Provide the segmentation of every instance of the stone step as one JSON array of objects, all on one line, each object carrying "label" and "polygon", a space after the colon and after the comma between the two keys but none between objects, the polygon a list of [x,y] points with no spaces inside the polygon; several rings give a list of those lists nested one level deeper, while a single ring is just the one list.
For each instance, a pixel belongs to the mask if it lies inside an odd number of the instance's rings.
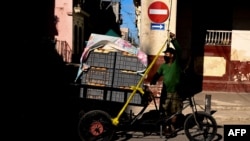
[{"label": "stone step", "polygon": [[[237,99],[233,100],[235,101],[230,100],[232,101],[228,101],[225,99],[226,100],[221,99],[219,100],[214,98],[214,100],[212,97],[211,102],[211,109],[216,110],[235,110],[237,111],[242,110],[246,111],[244,110],[250,110],[250,102],[246,101],[241,101]],[[200,97],[195,100],[196,102],[196,104],[201,105],[199,106],[205,107],[205,98],[201,97]],[[230,95],[229,96],[230,98]]]},{"label": "stone step", "polygon": [[[216,111],[212,116],[215,118],[218,125],[231,124],[250,124],[250,106],[240,106],[216,105],[212,105],[211,108],[211,110],[215,110]],[[204,111],[204,107],[206,106],[201,105],[199,106],[197,106],[197,110],[200,111]],[[188,108],[183,111],[183,114],[186,114],[191,113],[191,109],[189,108]]]},{"label": "stone step", "polygon": [[211,108],[215,110],[231,111],[233,110],[234,111],[250,111],[250,105],[242,106],[243,105],[239,106],[235,106],[221,105],[212,105]]}]

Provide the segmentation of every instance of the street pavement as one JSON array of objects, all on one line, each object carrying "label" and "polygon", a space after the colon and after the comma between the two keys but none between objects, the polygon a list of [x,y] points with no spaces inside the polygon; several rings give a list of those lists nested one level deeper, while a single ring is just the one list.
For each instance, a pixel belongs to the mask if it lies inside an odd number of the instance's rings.
[{"label": "street pavement", "polygon": [[[125,137],[121,137],[115,140],[116,141],[189,141],[184,132],[185,131],[181,131],[179,132],[178,132],[177,136],[173,138],[168,138],[167,140],[164,136],[156,135],[153,134],[149,136],[143,136],[143,134],[139,132],[130,132],[129,134],[130,136]],[[222,126],[218,126],[217,133],[214,139],[212,140],[215,141],[223,141],[223,128]]]},{"label": "street pavement", "polygon": [[[195,95],[194,98],[197,105],[198,110],[202,110],[201,111],[205,109],[206,97],[207,95],[211,97],[211,110],[215,110],[216,111],[213,115],[213,116],[216,120],[217,124],[222,126],[226,124],[250,124],[250,93],[237,93],[217,92],[210,92],[206,91],[208,92],[201,92]],[[132,109],[135,114],[139,112],[141,108],[140,107],[132,106],[132,107],[127,109]],[[187,109],[183,110],[183,114],[191,113],[191,109],[189,108],[185,108]],[[150,104],[146,111],[148,111],[155,108],[154,104]]]},{"label": "street pavement", "polygon": [[[250,125],[250,94],[248,93],[238,93],[216,92],[211,92],[205,91],[207,92],[202,92],[195,95],[194,98],[195,98],[196,104],[200,105],[200,109],[198,105],[198,110],[204,110],[205,106],[206,98],[206,96],[211,96],[211,110],[216,110],[216,111],[213,115],[216,121],[218,126],[217,135],[214,139],[213,141],[223,141],[224,127],[224,125]],[[155,135],[143,136],[142,133],[138,132],[130,132],[130,136],[126,138],[127,137],[121,137],[116,140],[117,141],[127,141],[125,140],[134,141],[166,141],[165,137],[160,137],[159,135]],[[173,138],[167,139],[169,141],[188,141],[187,137],[185,135],[184,131],[180,131],[177,136]],[[189,109],[185,109],[183,112],[184,114],[189,113],[192,111]],[[149,111],[151,109],[150,108],[154,108],[154,106],[149,106]],[[136,113],[136,108],[135,111]]]},{"label": "street pavement", "polygon": [[217,112],[213,114],[213,116],[216,120],[218,125],[235,124],[250,124],[250,93],[236,93],[218,92],[202,92],[194,96],[197,102],[198,103],[202,105],[202,103],[205,104],[205,96],[207,95],[211,95],[211,109],[216,111]]}]

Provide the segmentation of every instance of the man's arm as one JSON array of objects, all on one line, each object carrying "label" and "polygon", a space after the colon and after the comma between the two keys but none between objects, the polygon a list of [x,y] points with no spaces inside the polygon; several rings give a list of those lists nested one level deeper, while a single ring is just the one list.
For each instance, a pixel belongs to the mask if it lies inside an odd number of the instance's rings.
[{"label": "man's arm", "polygon": [[153,77],[150,83],[150,85],[155,85],[157,81],[160,77],[161,75],[157,72],[156,72]]},{"label": "man's arm", "polygon": [[174,33],[170,32],[171,43],[172,43],[176,51],[176,54],[179,58],[181,56],[182,50],[178,42]]}]

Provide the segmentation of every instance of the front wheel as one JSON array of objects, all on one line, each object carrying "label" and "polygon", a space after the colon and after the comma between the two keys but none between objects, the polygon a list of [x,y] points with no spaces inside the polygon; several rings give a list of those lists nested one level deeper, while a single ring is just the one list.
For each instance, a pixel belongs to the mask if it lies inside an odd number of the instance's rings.
[{"label": "front wheel", "polygon": [[184,127],[185,133],[187,137],[190,141],[211,141],[215,136],[217,132],[217,124],[215,120],[212,116],[207,113],[203,112],[196,112],[196,113],[189,115],[186,119],[184,123]]},{"label": "front wheel", "polygon": [[82,141],[110,141],[112,138],[114,131],[114,127],[112,123],[110,115],[103,111],[99,110],[94,110],[88,112],[81,117],[78,125],[78,129],[79,135]]}]

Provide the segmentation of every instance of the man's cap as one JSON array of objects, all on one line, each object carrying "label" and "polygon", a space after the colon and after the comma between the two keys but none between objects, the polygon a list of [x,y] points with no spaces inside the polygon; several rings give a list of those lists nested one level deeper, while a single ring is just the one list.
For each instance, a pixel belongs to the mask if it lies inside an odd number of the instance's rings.
[{"label": "man's cap", "polygon": [[175,49],[171,47],[167,47],[165,51],[163,51],[163,53],[170,52],[168,53],[174,54],[175,53]]}]

